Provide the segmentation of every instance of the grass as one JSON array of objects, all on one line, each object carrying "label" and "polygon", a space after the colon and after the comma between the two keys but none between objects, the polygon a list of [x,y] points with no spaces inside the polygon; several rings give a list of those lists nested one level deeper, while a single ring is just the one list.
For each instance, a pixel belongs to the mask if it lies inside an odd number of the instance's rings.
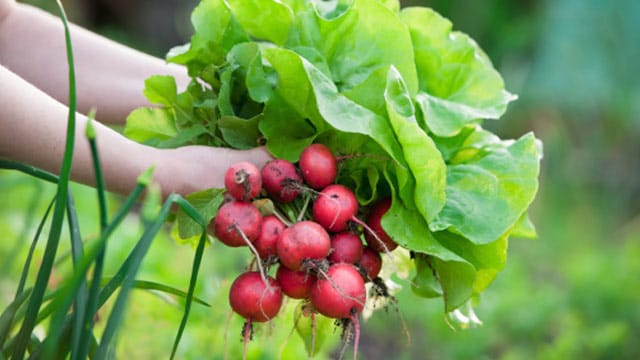
[{"label": "grass", "polygon": [[[188,290],[185,294],[184,310],[173,345],[171,356],[173,358],[185,328],[193,300],[196,282],[205,244],[207,240],[206,225],[196,210],[179,195],[173,194],[163,203],[159,211],[146,221],[143,234],[113,277],[104,286],[102,278],[108,239],[134,207],[145,190],[149,190],[149,194],[154,194],[154,187],[149,188],[152,172],[152,168],[139,177],[137,186],[109,222],[107,215],[107,204],[104,183],[90,115],[86,135],[90,145],[97,182],[96,187],[100,231],[95,240],[88,243],[83,241],[73,195],[70,191],[70,173],[75,136],[76,117],[76,99],[75,76],[72,44],[66,16],[62,4],[58,2],[61,19],[64,25],[69,69],[69,111],[64,156],[59,176],[54,176],[24,165],[3,161],[2,165],[7,168],[21,171],[29,175],[55,183],[55,195],[48,237],[33,286],[25,286],[32,258],[43,225],[48,218],[50,206],[47,210],[34,237],[21,274],[20,281],[12,301],[2,313],[2,323],[0,327],[1,353],[3,358],[24,359],[28,353],[30,358],[59,358],[84,359],[90,356],[99,359],[111,357],[114,351],[115,335],[121,325],[130,291],[137,283],[135,277],[153,240],[170,214],[171,206],[177,205],[202,228],[197,249],[195,253]],[[57,261],[65,215],[67,220],[72,264],[72,271],[63,279],[59,288],[54,291],[50,289],[53,271]],[[95,331],[95,316],[99,309],[114,293],[119,290],[104,327],[99,335]],[[168,286],[146,282],[145,286],[160,292]],[[43,336],[38,336],[41,331],[38,324],[48,322],[48,329]],[[157,200],[159,196],[146,196],[147,202]],[[36,208],[32,206],[29,215],[31,220]],[[177,290],[170,292],[174,295],[183,293]],[[148,208],[157,207],[152,204]]]}]

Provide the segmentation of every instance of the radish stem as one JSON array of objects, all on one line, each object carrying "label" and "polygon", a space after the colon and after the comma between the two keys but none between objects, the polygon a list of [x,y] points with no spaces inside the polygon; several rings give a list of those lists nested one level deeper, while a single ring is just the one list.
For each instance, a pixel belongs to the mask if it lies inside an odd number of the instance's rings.
[{"label": "radish stem", "polygon": [[307,193],[305,195],[305,201],[301,210],[298,215],[297,219],[298,223],[300,220],[301,222],[304,217],[305,212],[306,212],[311,199],[311,194]]},{"label": "radish stem", "polygon": [[256,261],[261,277],[264,282],[267,289],[271,287],[266,277],[265,271],[262,265],[262,261],[258,252],[255,248],[251,242],[246,236],[238,227],[234,225],[241,236],[254,255],[256,259]]},{"label": "radish stem", "polygon": [[351,220],[361,226],[374,237],[375,240],[381,245],[383,249],[385,254],[389,256],[392,260],[392,261],[395,260],[393,256],[390,251],[386,245],[380,238],[373,229],[372,229],[363,221],[354,216],[351,219]]}]

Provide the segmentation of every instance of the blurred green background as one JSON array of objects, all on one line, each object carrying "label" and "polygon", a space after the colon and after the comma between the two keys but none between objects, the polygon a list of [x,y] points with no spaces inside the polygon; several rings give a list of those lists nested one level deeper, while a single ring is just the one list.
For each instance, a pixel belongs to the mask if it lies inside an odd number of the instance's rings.
[{"label": "blurred green background", "polygon": [[[503,76],[508,89],[520,96],[501,120],[485,124],[503,138],[514,138],[532,130],[545,144],[540,191],[530,213],[540,236],[535,240],[512,239],[506,268],[484,295],[475,312],[485,324],[473,329],[452,331],[444,320],[441,300],[419,300],[407,289],[398,294],[400,316],[396,311],[378,311],[363,326],[359,357],[366,359],[639,359],[640,355],[640,183],[640,78],[637,68],[640,57],[640,2],[633,0],[594,1],[584,0],[511,1],[507,0],[438,0],[430,1],[403,1],[403,5],[428,5],[452,20],[455,29],[468,33],[485,50]],[[161,57],[172,46],[186,42],[190,35],[188,17],[196,1],[95,0],[91,1],[64,0],[72,21],[131,46]],[[222,358],[226,347],[231,359],[240,356],[240,321],[233,316],[226,331],[229,314],[225,292],[232,275],[242,269],[248,257],[215,245],[207,249],[197,294],[212,304],[211,309],[196,305],[181,346],[180,358]],[[53,197],[54,188],[14,172],[0,171],[0,234],[4,235],[0,247],[0,307],[4,307],[13,295],[29,242],[49,200]],[[148,292],[136,292],[129,308],[129,316],[119,340],[119,358],[151,359],[166,358],[182,312],[174,301]],[[168,235],[157,238],[139,277],[186,288],[194,249],[174,242]],[[250,347],[250,356],[266,358],[305,358],[303,346],[295,334],[290,335],[292,320],[288,318],[260,329]],[[94,192],[86,187],[74,186],[85,239],[99,231]],[[140,233],[138,220],[132,218],[109,248],[111,265],[117,265]],[[30,1],[37,6],[53,10],[53,1]]]}]

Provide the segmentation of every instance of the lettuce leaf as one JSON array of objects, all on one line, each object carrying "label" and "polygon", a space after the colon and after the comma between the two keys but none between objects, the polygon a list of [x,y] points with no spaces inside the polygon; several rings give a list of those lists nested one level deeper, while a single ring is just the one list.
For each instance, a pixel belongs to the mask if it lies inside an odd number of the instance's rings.
[{"label": "lettuce leaf", "polygon": [[454,136],[466,125],[477,122],[482,119],[498,119],[506,110],[507,104],[517,98],[505,90],[503,80],[486,55],[470,37],[463,33],[452,31],[452,23],[431,9],[414,7],[401,10],[400,17],[410,30],[418,76],[420,80],[418,93],[416,99],[425,119],[428,130],[439,136]]},{"label": "lettuce leaf", "polygon": [[[415,117],[415,111],[410,94],[399,72],[392,66],[389,70],[385,95],[389,120],[392,125],[395,135],[403,150],[403,155],[414,180],[413,198],[412,199],[423,218],[428,222],[432,221],[442,209],[445,204],[446,168],[444,161],[433,140],[419,126]],[[402,187],[401,192],[407,191],[406,187]]]},{"label": "lettuce leaf", "polygon": [[500,146],[495,146],[482,158],[459,164],[447,166],[447,179],[446,204],[435,220],[429,224],[431,231],[448,230],[461,235],[478,244],[485,244],[496,240],[506,233],[520,218],[534,199],[538,187],[539,163],[541,156],[539,143],[532,134],[527,134],[511,144],[502,141]]}]

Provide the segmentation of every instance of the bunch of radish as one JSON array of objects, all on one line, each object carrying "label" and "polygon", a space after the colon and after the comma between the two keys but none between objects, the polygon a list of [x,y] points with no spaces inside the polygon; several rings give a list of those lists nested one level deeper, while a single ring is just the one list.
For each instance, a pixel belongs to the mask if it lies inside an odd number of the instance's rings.
[{"label": "bunch of radish", "polygon": [[[330,318],[339,319],[350,328],[354,339],[354,357],[356,356],[359,331],[358,319],[367,298],[365,283],[372,281],[376,284],[382,283],[377,278],[382,266],[381,252],[389,253],[397,246],[381,227],[381,218],[391,206],[391,199],[385,199],[366,209],[360,207],[352,190],[336,182],[339,162],[329,148],[321,144],[313,144],[304,149],[297,164],[281,159],[271,160],[261,169],[248,162],[240,162],[229,167],[225,175],[225,186],[230,199],[222,204],[210,225],[217,239],[231,247],[248,247],[255,257],[251,267],[233,281],[229,295],[231,309],[247,320],[243,332],[246,344],[251,335],[252,323],[270,321],[276,317],[282,305],[284,296],[303,300],[306,313],[313,316],[317,313]],[[266,214],[254,204],[268,199],[274,204]],[[356,217],[360,212],[366,215],[365,222]],[[273,267],[275,276],[268,275]]]}]

